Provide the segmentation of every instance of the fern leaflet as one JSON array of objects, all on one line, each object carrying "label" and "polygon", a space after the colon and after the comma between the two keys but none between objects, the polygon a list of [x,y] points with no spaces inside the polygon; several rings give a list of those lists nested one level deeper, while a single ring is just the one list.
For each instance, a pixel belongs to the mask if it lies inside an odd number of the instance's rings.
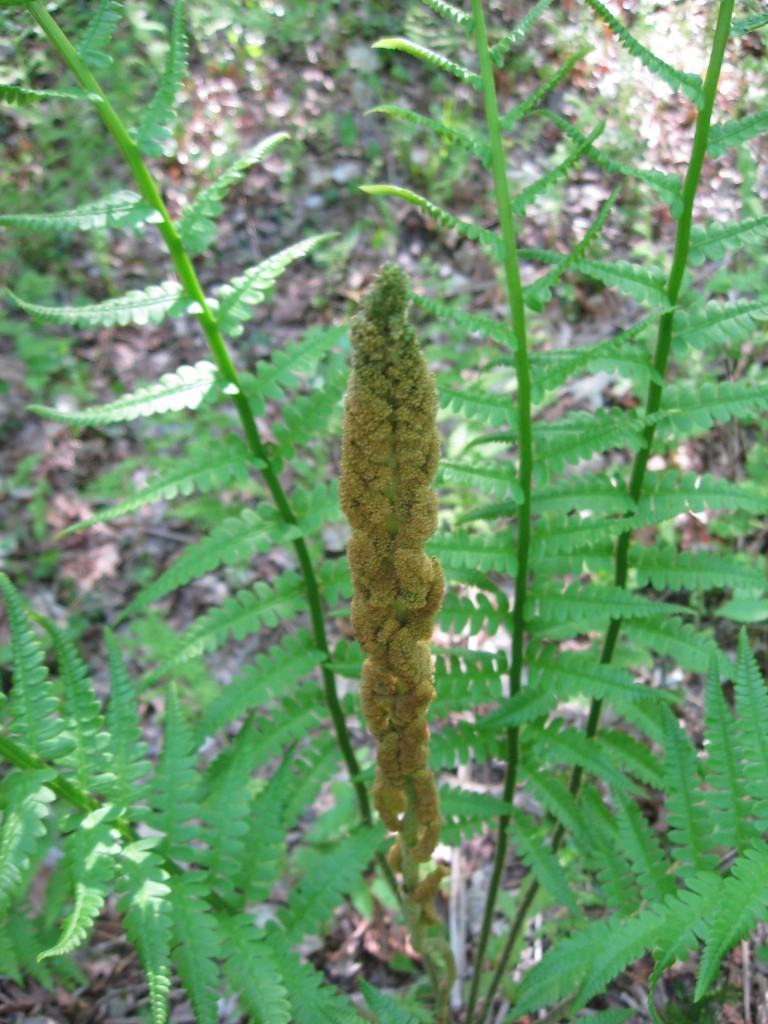
[{"label": "fern leaflet", "polygon": [[707,153],[714,158],[721,156],[727,148],[741,144],[768,130],[768,113],[760,112],[737,119],[730,120],[722,124],[711,125]]},{"label": "fern leaflet", "polygon": [[44,821],[49,812],[49,806],[55,798],[53,791],[46,785],[55,775],[55,771],[48,769],[12,771],[0,782],[0,808],[3,812],[2,825],[0,829],[0,920],[5,916],[11,900],[20,888],[31,859],[37,850],[40,838],[45,834]]},{"label": "fern leaflet", "polygon": [[280,132],[269,136],[247,151],[234,163],[216,178],[214,182],[197,195],[190,205],[185,208],[177,224],[177,230],[187,251],[194,255],[205,251],[216,236],[217,230],[212,220],[224,210],[222,200],[228,189],[241,180],[245,172],[253,165],[260,162],[282,142],[289,138],[288,133]]},{"label": "fern leaflet", "polygon": [[40,321],[92,329],[103,327],[108,328],[117,326],[158,324],[167,316],[177,316],[188,312],[195,313],[200,311],[198,307],[183,290],[177,282],[169,281],[160,285],[152,285],[143,290],[130,291],[122,296],[91,305],[56,307],[46,306],[26,301],[8,290],[8,295],[17,306]]},{"label": "fern leaflet", "polygon": [[156,840],[140,840],[121,850],[122,877],[120,885],[125,891],[117,905],[118,912],[124,912],[124,922],[127,935],[136,948],[148,981],[152,1024],[165,1024],[168,1013],[168,998],[171,982],[170,958],[171,942],[171,916],[170,889],[167,883],[168,875],[160,866],[160,858],[149,850]]},{"label": "fern leaflet", "polygon": [[694,104],[700,111],[705,106],[701,80],[698,75],[682,73],[656,56],[639,42],[609,11],[599,0],[585,0],[594,12],[601,18],[631,55],[638,59],[647,69],[660,78],[674,91],[681,90]]},{"label": "fern leaflet", "polygon": [[57,99],[94,100],[98,97],[76,88],[68,89],[39,89],[9,84],[0,84],[0,102],[21,107],[30,106],[48,99]]},{"label": "fern leaflet", "polygon": [[73,412],[35,405],[28,406],[28,410],[48,419],[63,423],[84,426],[92,426],[122,422],[189,409],[195,409],[204,401],[219,393],[217,368],[213,363],[202,361],[192,366],[181,366],[176,371],[163,375],[158,382],[139,389],[107,404]]},{"label": "fern leaflet", "polygon": [[216,300],[210,302],[211,307],[217,309],[217,318],[222,331],[234,337],[242,333],[242,323],[250,318],[249,307],[259,304],[264,301],[269,291],[283,272],[292,262],[307,255],[323,242],[332,237],[333,233],[314,236],[294,244],[271,256],[221,287]]},{"label": "fern leaflet", "polygon": [[435,67],[470,85],[474,90],[481,91],[482,83],[480,76],[462,65],[448,59],[428,48],[404,38],[394,37],[389,37],[379,40],[373,44],[374,48],[391,50],[403,52]]},{"label": "fern leaflet", "polygon": [[222,440],[216,451],[216,461],[212,461],[210,451],[193,458],[176,460],[172,468],[156,479],[152,480],[134,496],[62,531],[61,536],[102,523],[110,521],[159,500],[172,500],[180,495],[189,496],[197,490],[203,493],[222,489],[225,485],[237,481],[242,482],[248,479],[249,465],[259,468],[259,463],[252,458],[244,442],[235,435]]},{"label": "fern leaflet", "polygon": [[172,137],[176,116],[176,105],[183,81],[187,71],[187,41],[184,27],[185,11],[185,0],[174,0],[173,13],[166,64],[155,94],[147,107],[136,132],[136,143],[141,151],[148,156],[163,157],[165,144]]},{"label": "fern leaflet", "polygon": [[63,232],[75,230],[87,231],[96,229],[126,227],[135,228],[145,223],[155,223],[161,219],[159,214],[136,193],[129,191],[119,191],[100,199],[60,212],[40,214],[31,213],[7,214],[0,216],[0,225],[32,232]]},{"label": "fern leaflet", "polygon": [[94,70],[100,70],[109,67],[112,62],[111,56],[106,53],[105,49],[122,17],[122,4],[116,0],[97,0],[97,5],[83,33],[78,42],[78,51],[83,60]]}]

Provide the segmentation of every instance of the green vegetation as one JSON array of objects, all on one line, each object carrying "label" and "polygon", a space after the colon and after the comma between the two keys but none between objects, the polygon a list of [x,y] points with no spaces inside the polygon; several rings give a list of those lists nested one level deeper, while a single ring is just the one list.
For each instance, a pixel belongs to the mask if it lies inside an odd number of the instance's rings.
[{"label": "green vegetation", "polygon": [[[767,216],[753,149],[768,121],[748,100],[727,119],[716,112],[724,59],[765,23],[719,0],[698,74],[672,66],[644,18],[630,28],[598,0],[585,0],[578,33],[544,0],[510,26],[492,3],[375,5],[361,27],[343,4],[300,4],[290,19],[279,5],[221,3],[217,18],[176,0],[165,24],[137,2],[63,6],[0,0],[4,33],[22,32],[27,60],[0,87],[0,100],[27,120],[45,205],[22,187],[21,156],[3,212],[8,334],[21,370],[0,397],[32,396],[24,414],[68,444],[99,443],[103,472],[77,489],[77,516],[62,513],[38,451],[25,452],[7,481],[8,492],[31,496],[29,524],[2,539],[9,569],[0,579],[10,638],[0,751],[0,975],[53,987],[80,980],[94,923],[114,906],[147,978],[151,1024],[166,1024],[172,985],[183,986],[199,1024],[215,1024],[223,996],[261,1024],[465,1022],[520,1021],[545,1009],[550,1020],[619,1022],[637,1018],[602,1001],[628,966],[650,953],[647,1015],[655,1021],[706,1018],[728,991],[721,973],[731,949],[768,918],[768,692],[750,641],[768,618],[761,518],[768,512],[765,357]],[[175,193],[176,170],[187,158],[191,25],[196,74],[231,54],[233,79],[267,75],[269,60],[317,38],[329,25],[331,47],[408,164],[396,183],[372,183],[396,170],[351,105],[289,145],[290,115],[248,147],[221,130],[229,147]],[[180,554],[163,568],[148,549],[109,621],[76,597],[53,613],[25,600],[31,581],[50,578],[67,543],[130,522],[150,536],[161,507]],[[409,927],[420,968],[394,998],[362,977],[342,990],[300,951],[346,905],[372,917],[374,901]],[[339,439],[353,353],[345,318],[324,295],[300,308],[318,323],[272,337],[262,309],[302,266],[337,285],[366,244],[396,255],[408,272],[385,270],[352,331],[355,352],[339,504]],[[305,232],[282,196],[270,249],[233,267],[225,251],[232,197],[276,158],[287,160],[286,189],[306,187]],[[494,859],[467,971],[464,932],[449,936],[460,974],[448,998],[453,967],[441,911],[449,855],[458,897],[461,842],[483,832],[494,839]],[[127,347],[162,342],[174,355],[170,369],[96,403],[77,346],[85,337],[109,360]],[[680,168],[650,166],[631,122],[640,81],[666,88],[688,151]],[[633,70],[609,116],[579,76],[594,36],[622,48]],[[740,214],[720,213],[703,172],[720,162],[741,174]],[[661,1006],[660,979],[694,955],[693,1008],[685,992]],[[577,344],[556,344],[596,300],[617,309]],[[332,155],[334,135],[357,155],[326,174],[310,147]],[[213,578],[215,595],[175,615],[175,602]],[[479,793],[472,774],[491,764],[504,769],[497,788]],[[142,728],[147,697],[163,710],[159,739]],[[545,25],[557,41],[558,62],[536,60]],[[331,211],[342,200],[361,215],[338,232]],[[525,877],[514,898],[503,883],[512,857]],[[703,714],[687,729],[694,688],[703,689]],[[435,99],[411,110],[414,79]],[[543,953],[532,966],[522,955],[532,937]],[[470,298],[478,267],[488,302]],[[435,253],[444,246],[455,262],[447,276]],[[536,77],[532,89],[509,88],[516,75]],[[437,464],[434,386],[443,451]],[[437,844],[436,795],[444,824]],[[592,199],[570,210],[582,188]]]}]

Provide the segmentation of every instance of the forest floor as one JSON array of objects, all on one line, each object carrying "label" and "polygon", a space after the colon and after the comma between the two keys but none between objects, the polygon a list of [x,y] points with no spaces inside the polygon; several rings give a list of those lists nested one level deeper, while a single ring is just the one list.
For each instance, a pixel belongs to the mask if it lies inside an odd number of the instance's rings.
[{"label": "forest floor", "polygon": [[[436,78],[415,61],[369,48],[378,34],[402,34],[403,26],[356,24],[356,4],[322,5],[326,20],[303,41],[287,36],[262,46],[242,38],[228,43],[224,30],[194,45],[177,158],[157,162],[172,213],[179,212],[194,183],[224,164],[221,153],[241,151],[286,126],[294,138],[251,172],[229,200],[212,257],[203,263],[204,284],[228,279],[281,247],[315,232],[338,233],[325,255],[294,264],[278,282],[272,301],[258,308],[238,356],[241,367],[298,336],[310,325],[344,322],[381,264],[393,257],[412,275],[415,288],[471,297],[471,308],[485,311],[504,305],[499,282],[473,246],[405,204],[375,202],[358,190],[362,182],[390,181],[434,195],[454,212],[495,228],[484,171],[450,151],[436,156],[426,141],[365,110],[390,101],[426,114],[452,101],[476,105],[474,96],[459,88],[452,99],[435,94]],[[135,523],[129,518],[58,540],[53,534],[94,512],[82,491],[115,462],[141,454],[133,432],[84,431],[76,438],[64,427],[27,414],[28,403],[52,401],[35,381],[24,351],[0,340],[0,420],[4,424],[0,474],[4,487],[0,551],[36,610],[61,622],[76,614],[83,653],[102,669],[101,630],[130,599],[140,565],[168,566],[190,534],[159,509]],[[653,84],[605,38],[595,38],[594,48],[574,69],[573,86],[554,93],[552,104],[564,116],[573,116],[585,99],[608,118],[607,136],[642,151],[647,166],[682,171],[691,143],[692,105],[655,92]],[[147,1005],[145,983],[114,912],[100,918],[85,970],[88,984],[50,995],[32,980],[24,988],[0,979],[0,1024],[135,1024]],[[146,329],[81,332],[68,352],[87,381],[87,401],[104,401],[208,354],[201,333],[176,322]],[[359,972],[378,985],[397,987],[399,975],[390,966],[394,954],[411,954],[406,935],[385,915],[368,921],[350,907],[336,919],[327,940],[306,953],[341,987],[351,989]],[[521,246],[555,248],[583,235],[614,185],[599,169],[581,162],[568,183],[521,224]],[[612,293],[576,283],[564,303],[550,304],[536,342],[557,349],[608,336],[632,323],[638,310]],[[101,281],[106,258],[113,295],[136,286],[164,256],[157,238],[116,237],[108,254],[92,251],[89,236],[69,242],[64,297],[75,281]],[[737,1024],[768,1024],[768,969],[746,943],[729,960],[727,992],[692,1020]],[[498,73],[497,85],[506,106],[524,99],[581,39],[540,26],[524,56]],[[700,71],[711,4],[688,2],[656,13],[659,38],[668,37],[671,63]],[[31,208],[46,204],[46,161],[21,114],[0,118],[18,189]],[[727,219],[742,203],[740,168],[720,162],[716,175],[707,167],[697,212]],[[539,133],[521,139],[518,167],[522,182],[546,172],[561,141],[559,130],[543,121]],[[603,1000],[603,1007],[635,1007],[637,1024],[650,1020],[643,1003],[652,962],[648,958],[623,974]],[[747,39],[730,54],[722,75],[721,110],[725,115],[756,83],[741,66],[745,55],[759,59],[759,40]],[[736,433],[724,429],[702,449],[680,452],[680,464],[700,471],[720,462],[733,467],[745,453]],[[213,578],[187,590],[173,605],[169,625],[181,628],[227,594]],[[611,377],[599,373],[562,398],[565,405],[593,410],[618,400]],[[612,258],[625,258],[637,244],[638,224],[627,210],[608,222],[601,239]],[[482,888],[493,852],[490,835],[465,843],[461,871],[469,887]],[[658,208],[643,226],[654,252],[669,255],[674,225]],[[61,402],[82,402],[82,388],[54,369],[45,373],[44,386]],[[695,963],[668,971],[666,996],[690,994],[695,983]],[[46,269],[20,248],[17,261],[0,265],[2,281],[13,286],[22,268]],[[501,23],[512,24],[521,12],[511,0],[498,0],[494,13]],[[191,1022],[191,1009],[178,992],[173,1008],[173,1024]],[[768,160],[763,161],[753,188],[768,201]],[[504,884],[514,893],[523,875],[513,861]],[[146,720],[150,738],[157,708],[147,707]],[[624,2],[623,13],[631,19],[641,5]],[[686,30],[674,20],[684,7]],[[721,641],[735,648],[735,631]],[[469,913],[470,937],[478,926]]]}]

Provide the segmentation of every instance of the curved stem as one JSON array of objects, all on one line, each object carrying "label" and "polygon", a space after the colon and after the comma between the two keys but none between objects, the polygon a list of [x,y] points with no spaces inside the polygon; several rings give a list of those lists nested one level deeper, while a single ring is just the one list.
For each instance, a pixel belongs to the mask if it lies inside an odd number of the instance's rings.
[{"label": "curved stem", "polygon": [[[160,215],[158,226],[182,285],[199,310],[196,315],[206,337],[214,359],[224,378],[234,386],[233,400],[248,445],[253,457],[259,461],[264,481],[284,522],[294,525],[297,521],[278,477],[271,464],[268,452],[260,437],[249,401],[242,389],[238,375],[215,317],[209,306],[195,270],[154,180],[136,144],[95,78],[46,8],[43,0],[34,0],[29,5],[30,12],[80,84],[91,96],[101,119],[122,153],[133,175],[142,196]],[[321,668],[325,699],[333,722],[338,744],[354,786],[360,815],[365,824],[371,825],[372,817],[366,788],[359,778],[360,767],[354,752],[337,691],[335,676],[329,665],[330,652],[325,629],[320,589],[305,540],[300,536],[292,541],[306,589],[315,644],[326,656]]]},{"label": "curved stem", "polygon": [[[725,49],[730,32],[734,0],[721,0],[711,52],[703,88],[704,102],[697,116],[691,155],[683,189],[683,208],[677,228],[673,258],[666,289],[667,302],[671,309],[660,318],[653,363],[656,374],[649,384],[645,408],[646,418],[652,417],[661,407],[663,384],[672,344],[675,310],[689,255],[693,210],[708,142],[710,126]],[[477,1024],[484,1024],[496,992],[503,978],[515,943],[524,923],[526,914],[540,886],[534,878],[523,896],[487,994],[484,1009]],[[651,422],[645,428],[642,445],[635,456],[628,492],[636,503],[641,496],[647,467],[655,435],[655,424]],[[616,550],[614,576],[615,585],[625,589],[628,577],[631,528],[619,536]],[[609,664],[612,660],[621,631],[622,619],[610,619],[600,656],[600,664]],[[585,731],[586,736],[591,739],[597,734],[603,701],[599,699],[592,699]],[[584,772],[580,766],[575,766],[570,776],[569,793],[578,799]],[[553,831],[551,841],[552,852],[559,850],[565,838],[565,829],[559,823]]]},{"label": "curved stem", "polygon": [[[531,493],[533,460],[530,371],[523,291],[517,251],[515,224],[507,177],[507,171],[495,84],[481,0],[471,0],[475,40],[481,77],[488,137],[491,153],[491,168],[504,252],[504,277],[514,340],[514,356],[518,387],[517,408],[519,439],[519,459],[518,480],[522,493],[517,526],[517,567],[511,629],[512,635],[510,677],[510,697],[520,692],[524,652],[525,630],[525,603],[528,586],[528,572],[531,535]],[[477,946],[466,1020],[471,1022],[478,995],[482,967],[507,856],[510,816],[506,814],[499,817],[493,867]],[[506,769],[502,800],[512,803],[516,786],[519,755],[519,727],[515,726],[506,730]]]}]

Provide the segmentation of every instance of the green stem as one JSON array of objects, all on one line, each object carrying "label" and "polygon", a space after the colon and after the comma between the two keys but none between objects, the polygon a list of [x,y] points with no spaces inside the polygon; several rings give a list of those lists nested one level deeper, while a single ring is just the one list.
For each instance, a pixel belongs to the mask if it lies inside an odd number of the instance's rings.
[{"label": "green stem", "polygon": [[[533,458],[530,371],[523,291],[517,249],[515,223],[507,177],[507,168],[493,70],[481,0],[472,0],[475,42],[479,61],[488,138],[491,152],[491,168],[504,252],[504,276],[515,347],[514,352],[518,388],[517,407],[519,438],[519,463],[518,480],[524,497],[519,507],[517,529],[517,567],[511,629],[512,635],[510,677],[510,695],[514,697],[520,690],[524,655],[525,615],[531,533],[531,491]],[[472,1021],[497,898],[507,858],[510,815],[506,814],[499,817],[494,861],[475,958],[466,1019]],[[515,726],[506,730],[506,769],[502,800],[512,803],[516,786],[519,757],[519,727]]]},{"label": "green stem", "polygon": [[[734,0],[722,0],[719,8],[714,38],[703,89],[704,103],[697,116],[691,155],[683,189],[683,208],[677,228],[673,258],[666,289],[667,302],[670,308],[660,319],[653,363],[656,374],[649,384],[645,409],[646,417],[651,418],[661,407],[663,384],[672,344],[675,310],[689,255],[693,210],[707,148],[711,121],[724,54],[730,31]],[[522,896],[520,905],[486,996],[484,1011],[477,1023],[484,1024],[496,992],[503,978],[515,943],[524,924],[527,912],[540,886],[534,878]],[[649,423],[644,430],[642,446],[635,455],[628,492],[636,503],[640,498],[655,434],[655,423]],[[617,587],[626,588],[628,574],[631,533],[629,529],[619,537],[616,550],[614,580]],[[622,619],[611,619],[607,629],[600,657],[600,664],[609,664],[612,660],[621,630]],[[584,734],[591,739],[597,734],[603,701],[593,698]],[[576,765],[569,780],[569,792],[577,800],[583,779],[583,769]],[[565,829],[559,823],[552,832],[551,847],[554,853],[559,850],[565,838]]]},{"label": "green stem", "polygon": [[[48,12],[42,0],[34,0],[29,5],[29,11],[83,88],[93,97],[97,112],[125,158],[142,196],[159,214],[161,219],[157,226],[164,240],[183,288],[200,310],[196,315],[205,335],[218,368],[226,380],[234,385],[233,399],[251,454],[259,461],[264,481],[283,520],[293,526],[297,521],[260,437],[249,401],[240,384],[239,378],[214,315],[209,306],[195,270],[154,180],[136,144],[94,77],[73,46]],[[365,824],[371,825],[372,819],[366,787],[359,779],[360,767],[354,752],[338,695],[335,676],[329,666],[331,658],[326,634],[319,586],[305,540],[300,537],[292,541],[306,589],[315,644],[326,657],[321,668],[325,699],[333,722],[338,744],[352,780],[361,817]]]}]

